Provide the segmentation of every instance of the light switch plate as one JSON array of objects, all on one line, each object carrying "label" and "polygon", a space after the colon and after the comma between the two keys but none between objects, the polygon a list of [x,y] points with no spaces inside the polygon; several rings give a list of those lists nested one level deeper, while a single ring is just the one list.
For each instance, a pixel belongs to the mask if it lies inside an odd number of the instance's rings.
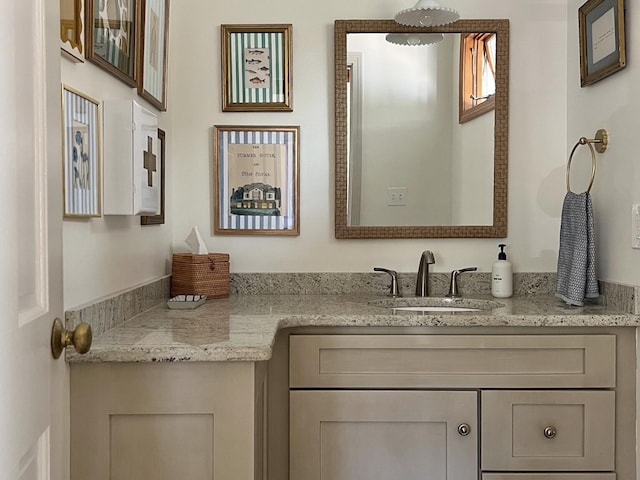
[{"label": "light switch plate", "polygon": [[632,207],[632,225],[631,229],[632,241],[632,248],[636,249],[640,249],[640,204],[633,204]]},{"label": "light switch plate", "polygon": [[407,187],[387,187],[387,206],[405,206],[407,203],[408,190]]}]

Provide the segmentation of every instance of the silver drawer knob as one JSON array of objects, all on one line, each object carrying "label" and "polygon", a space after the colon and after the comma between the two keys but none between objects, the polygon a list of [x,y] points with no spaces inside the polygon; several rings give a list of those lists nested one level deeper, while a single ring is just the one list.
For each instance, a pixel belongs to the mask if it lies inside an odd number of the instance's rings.
[{"label": "silver drawer knob", "polygon": [[459,425],[457,429],[458,433],[462,436],[466,436],[470,434],[471,428],[468,424],[464,423],[463,423]]},{"label": "silver drawer knob", "polygon": [[546,426],[548,427],[545,427],[543,432],[545,437],[550,439],[555,437],[557,432],[556,431],[555,427],[551,426]]}]

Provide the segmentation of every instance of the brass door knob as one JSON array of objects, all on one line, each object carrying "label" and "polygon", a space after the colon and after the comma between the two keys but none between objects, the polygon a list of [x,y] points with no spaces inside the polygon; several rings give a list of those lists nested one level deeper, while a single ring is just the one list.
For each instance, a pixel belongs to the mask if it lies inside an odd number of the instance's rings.
[{"label": "brass door knob", "polygon": [[75,349],[80,355],[88,352],[91,346],[92,340],[92,333],[91,326],[85,322],[79,323],[73,331],[69,331],[64,328],[62,323],[59,318],[56,318],[53,324],[51,336],[51,346],[52,354],[55,359],[59,358],[63,350],[70,345],[73,345]]}]

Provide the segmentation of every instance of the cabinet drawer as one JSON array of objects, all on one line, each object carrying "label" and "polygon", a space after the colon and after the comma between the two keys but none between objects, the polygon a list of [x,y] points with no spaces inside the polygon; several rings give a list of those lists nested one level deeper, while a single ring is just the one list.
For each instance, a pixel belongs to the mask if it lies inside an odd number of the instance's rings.
[{"label": "cabinet drawer", "polygon": [[534,473],[509,473],[501,474],[491,473],[482,475],[482,480],[616,480],[616,473],[568,473],[564,474]]},{"label": "cabinet drawer", "polygon": [[518,388],[568,388],[615,387],[615,335],[290,335],[290,387],[295,388],[337,387],[342,388],[378,387],[397,388],[409,387]]},{"label": "cabinet drawer", "polygon": [[571,470],[610,471],[614,470],[615,430],[615,391],[482,391],[482,469],[501,471],[566,471]]}]

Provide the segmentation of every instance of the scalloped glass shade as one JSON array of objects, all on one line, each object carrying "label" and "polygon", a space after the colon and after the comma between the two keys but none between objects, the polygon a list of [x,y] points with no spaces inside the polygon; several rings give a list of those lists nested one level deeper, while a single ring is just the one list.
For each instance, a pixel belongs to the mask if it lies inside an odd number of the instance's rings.
[{"label": "scalloped glass shade", "polygon": [[445,25],[454,22],[459,19],[459,13],[454,9],[447,7],[440,6],[435,0],[418,0],[414,7],[400,11],[395,17],[395,21],[400,24],[409,26],[426,27]]}]

